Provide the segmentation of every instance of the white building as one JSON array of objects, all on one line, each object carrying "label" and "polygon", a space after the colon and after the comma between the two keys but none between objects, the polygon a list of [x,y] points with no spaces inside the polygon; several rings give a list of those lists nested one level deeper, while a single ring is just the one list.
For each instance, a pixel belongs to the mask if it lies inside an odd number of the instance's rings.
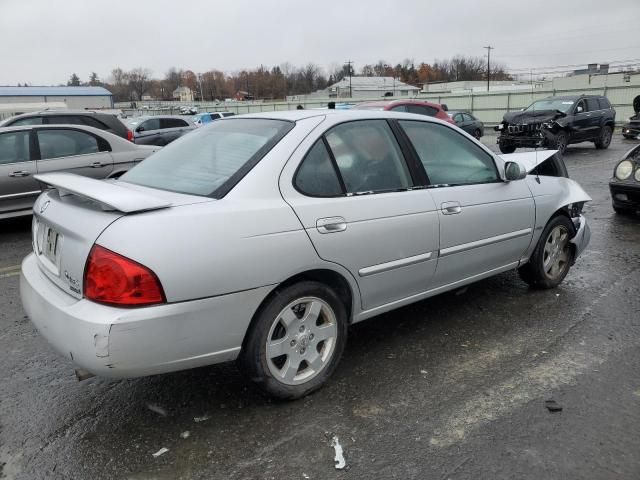
[{"label": "white building", "polygon": [[419,88],[405,83],[393,77],[353,76],[350,81],[348,76],[324,89],[305,95],[288,96],[286,101],[300,101],[333,98],[376,99],[384,97],[404,97],[413,98],[420,92]]},{"label": "white building", "polygon": [[4,109],[11,108],[10,104],[38,104],[38,108],[46,108],[50,102],[56,106],[64,105],[68,108],[75,109],[96,109],[113,108],[113,98],[111,92],[102,87],[82,86],[42,87],[30,86],[24,87],[4,86],[0,86],[0,104]]},{"label": "white building", "polygon": [[193,94],[192,90],[188,87],[184,86],[181,86],[173,91],[172,95],[173,99],[178,101],[185,102],[193,102],[194,100]]}]

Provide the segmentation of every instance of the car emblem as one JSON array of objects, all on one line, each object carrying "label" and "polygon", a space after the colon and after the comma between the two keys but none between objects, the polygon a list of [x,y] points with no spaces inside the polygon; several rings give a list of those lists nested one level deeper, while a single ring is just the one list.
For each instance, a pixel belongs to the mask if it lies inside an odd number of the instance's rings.
[{"label": "car emblem", "polygon": [[41,213],[42,214],[48,207],[50,203],[50,202],[48,199],[40,208],[39,213]]}]

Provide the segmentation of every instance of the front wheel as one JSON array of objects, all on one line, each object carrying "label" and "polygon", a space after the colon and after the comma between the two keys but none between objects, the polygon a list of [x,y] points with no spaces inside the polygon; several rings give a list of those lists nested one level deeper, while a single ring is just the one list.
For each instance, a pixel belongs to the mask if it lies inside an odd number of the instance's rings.
[{"label": "front wheel", "polygon": [[347,315],[345,306],[333,290],[323,284],[312,281],[304,281],[279,290],[260,310],[253,322],[239,360],[242,368],[255,383],[268,394],[281,399],[293,399],[300,398],[321,387],[332,374],[339,361],[345,346],[347,334]]},{"label": "front wheel", "polygon": [[567,217],[560,215],[551,219],[545,228],[527,264],[519,268],[518,272],[522,280],[532,287],[542,289],[554,288],[561,283],[569,271],[573,258],[573,252],[569,241],[574,234],[574,227],[572,223]]},{"label": "front wheel", "polygon": [[499,143],[499,148],[502,154],[510,154],[514,152],[515,152],[516,148],[517,147],[512,144],[506,143]]},{"label": "front wheel", "polygon": [[563,132],[559,132],[555,137],[553,140],[553,145],[554,149],[558,150],[561,154],[564,154],[566,150],[568,143],[568,137],[567,133]]}]

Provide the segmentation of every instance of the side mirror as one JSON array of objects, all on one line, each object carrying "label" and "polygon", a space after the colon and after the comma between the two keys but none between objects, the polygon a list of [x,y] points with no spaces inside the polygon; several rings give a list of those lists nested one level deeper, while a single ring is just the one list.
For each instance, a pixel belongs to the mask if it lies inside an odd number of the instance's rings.
[{"label": "side mirror", "polygon": [[577,113],[581,113],[583,112],[583,108],[580,104],[578,107],[577,105],[576,112]]},{"label": "side mirror", "polygon": [[142,126],[140,126],[136,128],[136,132],[142,132],[146,129]]},{"label": "side mirror", "polygon": [[507,161],[505,164],[505,181],[514,181],[523,179],[527,177],[527,172],[525,168],[518,163],[511,161]]}]

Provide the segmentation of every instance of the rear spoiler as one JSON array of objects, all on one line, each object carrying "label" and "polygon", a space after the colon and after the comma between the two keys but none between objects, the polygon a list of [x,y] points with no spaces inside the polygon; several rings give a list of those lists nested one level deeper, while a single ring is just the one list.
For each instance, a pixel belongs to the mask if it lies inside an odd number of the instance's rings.
[{"label": "rear spoiler", "polygon": [[151,195],[134,190],[112,182],[94,179],[70,173],[49,173],[35,175],[34,178],[38,181],[57,189],[60,196],[74,195],[89,199],[100,204],[105,211],[119,211],[125,213],[130,213],[154,210],[170,207],[171,203]]},{"label": "rear spoiler", "polygon": [[510,161],[516,162],[525,167],[527,173],[529,173],[542,163],[559,152],[556,150],[543,150],[539,151],[527,152],[499,155],[505,162]]}]

